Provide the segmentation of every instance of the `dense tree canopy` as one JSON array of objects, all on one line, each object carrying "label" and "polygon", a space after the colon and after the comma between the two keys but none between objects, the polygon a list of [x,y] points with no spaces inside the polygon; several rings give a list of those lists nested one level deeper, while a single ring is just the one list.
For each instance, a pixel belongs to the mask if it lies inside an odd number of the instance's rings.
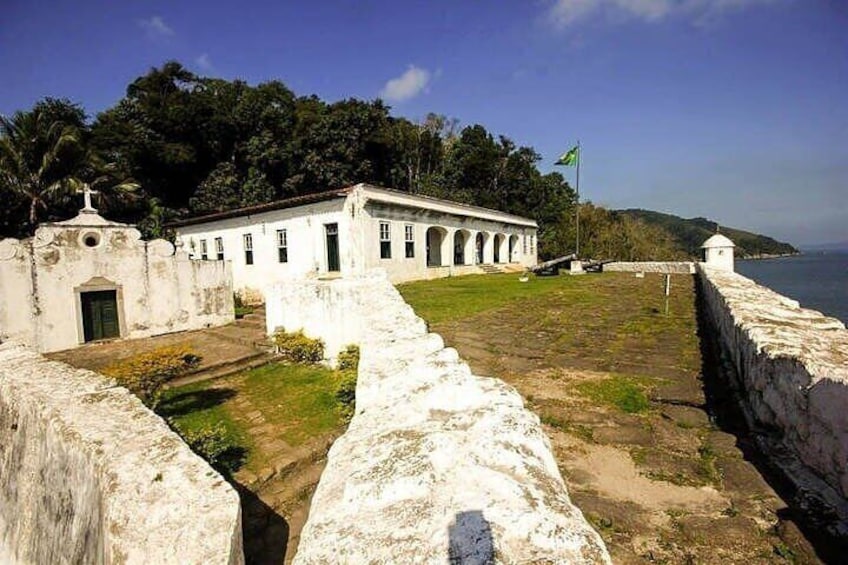
[{"label": "dense tree canopy", "polygon": [[[518,146],[506,136],[496,136],[477,123],[460,129],[458,120],[430,113],[421,123],[391,116],[384,102],[350,99],[328,104],[314,96],[298,97],[281,82],[274,81],[252,86],[242,81],[200,77],[171,61],[132,81],[124,98],[88,123],[81,107],[66,101],[46,100],[0,123],[0,193],[7,204],[0,215],[2,235],[30,234],[37,220],[70,216],[77,205],[68,198],[73,179],[100,183],[107,198],[98,204],[119,220],[137,222],[146,235],[162,235],[162,225],[170,219],[229,209],[364,182],[479,205],[535,218],[539,224],[539,250],[545,258],[573,252],[575,193],[560,173],[543,174],[536,168],[541,156],[531,147]],[[665,233],[647,228],[639,219],[621,217],[590,205],[583,210],[586,254],[601,258],[643,259],[669,257],[678,253]],[[136,198],[124,197],[134,184],[117,180],[131,177],[140,188]]]}]

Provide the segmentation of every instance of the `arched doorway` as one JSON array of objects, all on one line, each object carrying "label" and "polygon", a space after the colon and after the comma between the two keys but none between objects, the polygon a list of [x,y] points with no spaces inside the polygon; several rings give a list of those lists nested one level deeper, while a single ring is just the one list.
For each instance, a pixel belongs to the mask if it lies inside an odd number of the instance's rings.
[{"label": "arched doorway", "polygon": [[467,230],[457,230],[454,235],[454,265],[466,265],[466,248],[470,234]]},{"label": "arched doorway", "polygon": [[475,239],[475,260],[476,264],[484,264],[484,255],[485,237],[482,232],[478,232]]},{"label": "arched doorway", "polygon": [[495,234],[494,239],[493,259],[494,263],[501,263],[501,248],[503,244],[505,237],[503,234]]},{"label": "arched doorway", "polygon": [[443,245],[447,232],[443,227],[429,227],[426,233],[426,263],[428,267],[435,267],[443,265],[442,252]]},{"label": "arched doorway", "polygon": [[508,262],[516,262],[516,255],[519,238],[518,235],[512,234],[509,239],[508,254]]}]

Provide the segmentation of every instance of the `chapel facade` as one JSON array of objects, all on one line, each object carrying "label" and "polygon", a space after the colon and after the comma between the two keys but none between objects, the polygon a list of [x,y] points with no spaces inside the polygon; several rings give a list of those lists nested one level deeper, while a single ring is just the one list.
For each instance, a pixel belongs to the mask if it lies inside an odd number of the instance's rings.
[{"label": "chapel facade", "polygon": [[165,240],[142,241],[140,233],[134,226],[110,221],[100,216],[90,204],[90,195],[86,193],[86,205],[76,217],[66,221],[40,224],[33,237],[22,240],[8,238],[0,241],[0,340],[14,340],[28,345],[43,353],[72,348],[84,343],[119,338],[137,338],[227,324],[234,320],[232,283],[229,264],[190,261],[187,253]]},{"label": "chapel facade", "polygon": [[201,261],[231,261],[234,288],[249,300],[262,300],[267,289],[277,280],[310,277],[339,277],[354,276],[376,268],[384,269],[393,283],[509,269],[523,270],[537,263],[537,223],[530,219],[490,209],[363,184],[174,222],[176,238],[193,259]]}]

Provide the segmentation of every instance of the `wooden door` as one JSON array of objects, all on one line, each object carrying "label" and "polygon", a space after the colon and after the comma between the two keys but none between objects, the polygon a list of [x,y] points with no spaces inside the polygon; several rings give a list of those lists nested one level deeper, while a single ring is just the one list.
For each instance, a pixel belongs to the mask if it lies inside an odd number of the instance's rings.
[{"label": "wooden door", "polygon": [[328,271],[332,272],[336,272],[340,271],[339,245],[338,238],[338,227],[337,223],[325,224],[327,253],[327,263]]},{"label": "wooden door", "polygon": [[120,331],[116,295],[116,290],[84,292],[80,295],[81,300],[84,335],[85,342],[111,338],[120,337]]}]

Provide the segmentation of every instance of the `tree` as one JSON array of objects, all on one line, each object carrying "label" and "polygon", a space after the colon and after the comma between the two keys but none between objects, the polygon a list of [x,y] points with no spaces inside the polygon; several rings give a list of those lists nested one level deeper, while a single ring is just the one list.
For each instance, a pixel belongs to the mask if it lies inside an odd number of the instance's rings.
[{"label": "tree", "polygon": [[80,107],[66,100],[47,99],[36,104],[31,111],[17,112],[10,118],[0,116],[0,189],[14,198],[25,201],[28,206],[27,221],[30,229],[38,223],[39,211],[46,211],[62,196],[69,193],[74,187],[72,181],[82,168],[86,153],[83,145],[84,113]]}]

